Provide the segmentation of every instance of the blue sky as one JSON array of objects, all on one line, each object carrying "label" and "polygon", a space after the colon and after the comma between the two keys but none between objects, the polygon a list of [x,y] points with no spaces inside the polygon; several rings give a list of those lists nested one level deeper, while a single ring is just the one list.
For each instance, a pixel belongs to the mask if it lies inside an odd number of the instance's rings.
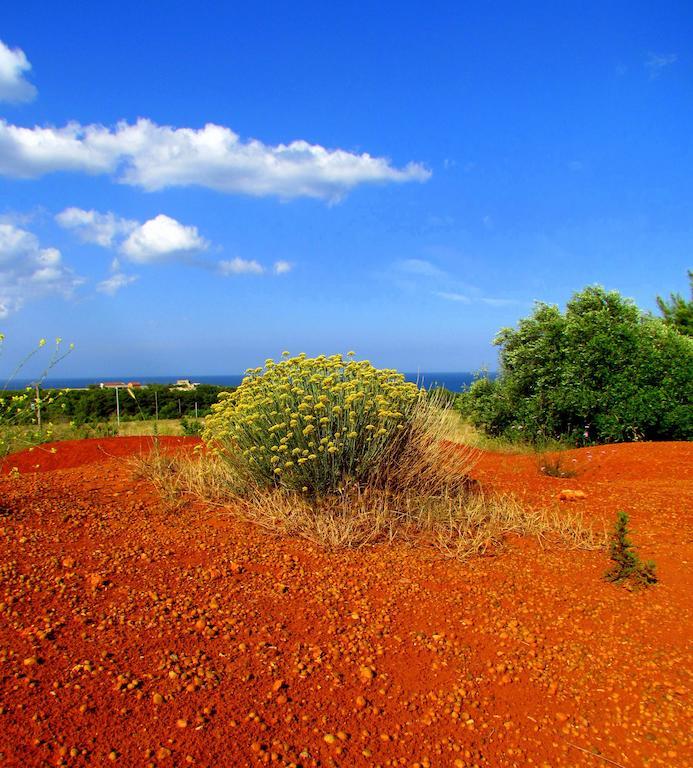
[{"label": "blue sky", "polygon": [[469,370],[497,364],[493,335],[530,312],[534,299],[561,304],[586,284],[599,283],[634,298],[643,309],[655,309],[655,295],[686,291],[693,241],[693,63],[691,41],[693,7],[689,2],[469,3],[326,4],[322,3],[48,3],[26,0],[0,9],[0,327],[7,337],[1,365],[4,371],[41,337],[62,336],[76,348],[60,366],[60,376],[237,373],[285,350],[313,354],[352,350],[376,363],[406,370]]}]

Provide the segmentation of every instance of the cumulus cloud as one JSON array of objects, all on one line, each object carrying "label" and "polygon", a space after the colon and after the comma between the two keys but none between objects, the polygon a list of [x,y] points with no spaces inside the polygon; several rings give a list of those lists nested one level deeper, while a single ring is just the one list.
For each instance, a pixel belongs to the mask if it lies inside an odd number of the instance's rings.
[{"label": "cumulus cloud", "polygon": [[277,196],[284,199],[308,197],[336,200],[358,185],[369,183],[397,183],[427,180],[431,174],[422,164],[412,162],[401,168],[394,167],[387,158],[355,153],[340,149],[330,149],[301,140],[272,146],[253,139],[244,141],[228,127],[210,124],[198,129],[161,126],[147,119],[140,119],[134,123],[121,122],[112,128],[97,124],[85,125],[70,123],[63,127],[18,127],[0,119],[0,174],[22,178],[32,178],[56,171],[67,171],[114,175],[118,181],[152,191],[175,186],[202,186],[222,192],[260,196]]},{"label": "cumulus cloud", "polygon": [[[160,214],[144,223],[119,217],[113,211],[105,213],[73,207],[64,210],[54,217],[59,225],[74,232],[81,240],[114,250],[121,257],[138,264],[148,264],[176,260],[189,261],[190,255],[208,250],[210,243],[199,234],[197,227],[187,226],[164,214]],[[227,260],[216,261],[194,260],[193,265],[215,271],[225,276],[249,274],[264,274],[270,271],[257,261],[237,257]],[[97,289],[106,293],[113,294],[135,281],[137,276],[123,274],[118,256],[111,263],[111,276],[97,285]],[[293,269],[293,263],[280,259],[272,265],[271,272],[276,275],[286,274]]]},{"label": "cumulus cloud", "polygon": [[293,266],[290,262],[283,260],[279,260],[274,263],[273,268],[274,273],[278,275],[286,274],[292,270]]},{"label": "cumulus cloud", "polygon": [[37,238],[33,233],[12,224],[0,224],[0,317],[5,318],[11,313],[21,308],[27,300],[57,293],[67,296],[83,281],[63,265],[61,252],[55,248],[42,248]]},{"label": "cumulus cloud", "polygon": [[[64,228],[74,231],[82,241],[96,244],[106,248],[114,248],[131,261],[141,263],[167,260],[206,250],[210,244],[198,233],[196,226],[187,226],[164,214],[160,214],[153,218],[142,223],[120,217],[112,212],[103,213],[93,210],[85,210],[71,206],[55,216],[57,223]],[[120,270],[116,260],[114,270]]]},{"label": "cumulus cloud", "polygon": [[645,63],[645,67],[648,72],[650,81],[658,78],[666,68],[674,64],[678,59],[678,55],[674,53],[668,54],[661,54],[649,53]]},{"label": "cumulus cloud", "polygon": [[186,226],[174,219],[163,214],[159,214],[155,217],[136,227],[122,244],[120,250],[131,261],[139,263],[147,263],[167,260],[171,258],[206,250],[209,244],[204,238],[200,236],[195,226]]},{"label": "cumulus cloud", "polygon": [[0,101],[5,101],[13,103],[32,101],[36,95],[36,88],[24,78],[24,73],[30,71],[31,65],[21,49],[11,49],[0,40]]},{"label": "cumulus cloud", "polygon": [[261,264],[255,260],[247,260],[237,257],[230,260],[223,260],[219,262],[219,270],[224,276],[244,274],[263,274],[265,270]]},{"label": "cumulus cloud", "polygon": [[55,217],[57,222],[61,227],[75,231],[78,236],[82,241],[99,245],[103,247],[112,247],[117,238],[127,235],[137,228],[138,222],[118,217],[113,212],[101,213],[94,210],[89,211],[74,207],[69,207]]}]

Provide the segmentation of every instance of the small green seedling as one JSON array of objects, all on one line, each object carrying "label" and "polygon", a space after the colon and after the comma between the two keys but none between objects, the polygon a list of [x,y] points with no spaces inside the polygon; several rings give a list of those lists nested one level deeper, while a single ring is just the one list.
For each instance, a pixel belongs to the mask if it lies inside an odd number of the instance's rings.
[{"label": "small green seedling", "polygon": [[649,561],[642,562],[638,556],[634,547],[629,538],[628,515],[622,511],[618,511],[616,521],[611,537],[610,548],[610,555],[613,565],[604,575],[607,580],[617,583],[631,582],[637,586],[647,587],[657,582],[655,562]]}]

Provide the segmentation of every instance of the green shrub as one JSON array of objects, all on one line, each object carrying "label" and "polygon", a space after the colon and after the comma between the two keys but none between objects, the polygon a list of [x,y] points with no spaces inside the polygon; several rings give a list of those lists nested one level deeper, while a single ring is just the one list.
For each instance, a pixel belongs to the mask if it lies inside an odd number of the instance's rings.
[{"label": "green shrub", "polygon": [[617,583],[628,581],[632,582],[636,585],[646,587],[657,582],[656,569],[654,562],[650,561],[642,562],[639,558],[629,538],[628,517],[625,512],[619,510],[611,537],[610,548],[610,555],[613,565],[604,576],[607,580]]},{"label": "green shrub", "polygon": [[91,421],[82,423],[70,422],[70,428],[71,432],[70,436],[76,439],[87,439],[94,438],[113,437],[118,435],[118,429],[116,424],[112,422],[104,422]]},{"label": "green shrub", "polygon": [[181,418],[181,428],[185,436],[201,436],[203,429],[203,420],[186,417]]},{"label": "green shrub", "polygon": [[293,358],[284,357],[280,362],[267,361],[265,367],[251,370],[235,393],[223,393],[205,422],[204,439],[220,447],[223,453],[257,483],[313,493],[337,491],[352,483],[367,483],[406,441],[406,434],[412,430],[414,408],[421,397],[416,385],[406,382],[403,375],[391,370],[378,370],[367,361],[357,361],[337,355],[308,358],[303,354]]},{"label": "green shrub", "polygon": [[576,442],[609,442],[668,439],[693,439],[693,338],[684,336],[661,320],[644,314],[630,301],[594,285],[573,296],[563,313],[556,307],[539,303],[532,315],[521,320],[516,328],[503,328],[493,342],[500,347],[500,375],[496,380],[480,379],[458,398],[458,405],[475,425],[496,436],[540,442],[553,439]]}]

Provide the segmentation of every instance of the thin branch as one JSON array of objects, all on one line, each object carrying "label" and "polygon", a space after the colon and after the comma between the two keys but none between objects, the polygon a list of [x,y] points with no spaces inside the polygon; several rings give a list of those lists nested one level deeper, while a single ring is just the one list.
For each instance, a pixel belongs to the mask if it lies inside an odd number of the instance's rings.
[{"label": "thin branch", "polygon": [[602,755],[597,752],[583,748],[564,739],[569,746],[574,748],[584,753],[588,754],[604,761],[619,768],[627,768],[623,765]]}]

